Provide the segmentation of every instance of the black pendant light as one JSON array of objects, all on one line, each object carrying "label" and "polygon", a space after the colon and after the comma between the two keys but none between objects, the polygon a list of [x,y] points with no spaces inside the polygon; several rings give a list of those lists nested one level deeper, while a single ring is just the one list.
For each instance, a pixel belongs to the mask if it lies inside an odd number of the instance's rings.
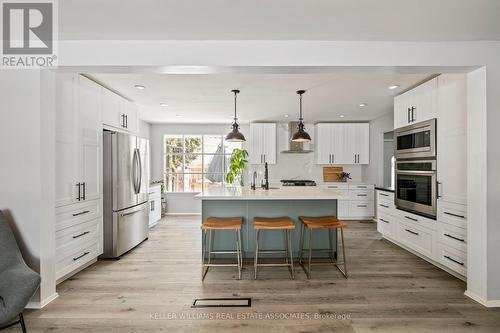
[{"label": "black pendant light", "polygon": [[300,97],[299,98],[300,104],[299,119],[299,123],[297,127],[298,130],[294,134],[291,139],[291,141],[296,142],[310,142],[311,138],[309,134],[305,131],[305,127],[303,123],[302,112],[302,96],[305,92],[305,90],[298,90],[297,93]]},{"label": "black pendant light", "polygon": [[242,142],[246,141],[245,137],[244,136],[239,130],[239,126],[237,122],[237,94],[241,91],[237,90],[231,90],[234,94],[234,121],[232,125],[232,130],[226,137],[226,141],[233,142]]}]

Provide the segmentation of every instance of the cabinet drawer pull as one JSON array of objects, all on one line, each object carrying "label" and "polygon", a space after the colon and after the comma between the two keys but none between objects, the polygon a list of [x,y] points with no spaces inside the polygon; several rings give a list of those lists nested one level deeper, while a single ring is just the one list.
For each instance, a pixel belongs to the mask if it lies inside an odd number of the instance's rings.
[{"label": "cabinet drawer pull", "polygon": [[460,218],[465,219],[465,216],[464,215],[460,215],[444,211],[443,213],[448,215]]},{"label": "cabinet drawer pull", "polygon": [[77,257],[74,257],[73,260],[75,261],[82,258],[83,257],[89,254],[91,252],[84,252],[83,254]]},{"label": "cabinet drawer pull", "polygon": [[357,194],[358,197],[367,197],[367,194]]},{"label": "cabinet drawer pull", "polygon": [[411,231],[413,230],[406,229],[404,230],[414,235],[419,235],[419,233],[417,232]]},{"label": "cabinet drawer pull", "polygon": [[384,219],[380,218],[381,221],[386,223],[390,223],[390,222]]},{"label": "cabinet drawer pull", "polygon": [[388,197],[390,195],[383,193],[379,193],[379,195]]},{"label": "cabinet drawer pull", "polygon": [[362,188],[366,189],[368,187],[366,186],[358,185],[357,188]]},{"label": "cabinet drawer pull", "polygon": [[367,207],[367,205],[357,205],[357,207]]},{"label": "cabinet drawer pull", "polygon": [[444,255],[444,259],[445,258],[453,262],[462,266],[464,266],[464,263],[462,262],[460,262],[450,257],[451,256]]},{"label": "cabinet drawer pull", "polygon": [[87,210],[85,211],[84,211],[77,213],[71,215],[74,217],[86,214],[90,212],[91,211]]},{"label": "cabinet drawer pull", "polygon": [[74,239],[78,238],[90,233],[89,231],[86,231],[82,233],[77,235],[74,235],[73,238]]},{"label": "cabinet drawer pull", "polygon": [[465,239],[458,238],[446,233],[445,232],[444,236],[448,237],[461,242],[465,242]]},{"label": "cabinet drawer pull", "polygon": [[406,218],[410,220],[418,222],[418,219],[407,216],[403,216]]},{"label": "cabinet drawer pull", "polygon": [[338,188],[338,186],[328,186],[328,188]]},{"label": "cabinet drawer pull", "polygon": [[386,208],[389,208],[389,206],[383,204],[379,204],[379,206]]}]

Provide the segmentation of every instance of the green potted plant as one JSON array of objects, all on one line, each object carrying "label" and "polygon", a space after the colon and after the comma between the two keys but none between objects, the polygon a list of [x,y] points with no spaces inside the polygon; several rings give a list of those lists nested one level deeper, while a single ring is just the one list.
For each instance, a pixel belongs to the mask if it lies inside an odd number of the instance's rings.
[{"label": "green potted plant", "polygon": [[240,185],[244,187],[243,173],[247,166],[248,162],[246,158],[248,157],[248,151],[243,149],[234,149],[231,156],[230,161],[229,169],[227,174],[225,178],[227,183],[232,184],[239,179]]}]

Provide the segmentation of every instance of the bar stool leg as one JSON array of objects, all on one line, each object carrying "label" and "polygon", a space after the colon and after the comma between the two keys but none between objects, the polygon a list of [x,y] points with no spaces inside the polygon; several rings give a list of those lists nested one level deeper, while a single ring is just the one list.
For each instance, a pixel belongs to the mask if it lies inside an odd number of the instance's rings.
[{"label": "bar stool leg", "polygon": [[287,230],[283,230],[282,233],[285,252],[285,264],[289,264],[288,257],[288,235]]},{"label": "bar stool leg", "polygon": [[201,275],[201,280],[203,281],[205,277],[205,259],[206,255],[205,251],[206,243],[206,230],[202,230],[202,256]]},{"label": "bar stool leg", "polygon": [[288,230],[286,231],[288,247],[287,248],[287,252],[289,253],[290,257],[290,266],[289,266],[292,278],[292,279],[296,278],[294,276],[293,255],[292,244],[292,235],[290,230]]},{"label": "bar stool leg", "polygon": [[335,257],[333,245],[333,229],[329,228],[328,230],[329,242],[330,251],[329,256],[332,263],[336,262],[335,261]]},{"label": "bar stool leg", "polygon": [[257,277],[258,259],[259,241],[259,230],[257,230],[256,233],[256,248],[254,262],[254,278],[256,281]]},{"label": "bar stool leg", "polygon": [[299,248],[300,246],[298,255],[299,257],[299,264],[302,265],[303,261],[303,254],[304,236],[304,225],[305,224],[301,223],[301,231]]},{"label": "bar stool leg", "polygon": [[[343,228],[340,228],[341,237],[342,243],[342,253],[343,259],[342,263],[337,263],[336,266],[339,270],[344,276],[346,278],[348,277],[347,272],[346,258],[345,251],[345,245],[344,241]],[[344,267],[343,271],[339,266],[339,264],[342,264]]]},{"label": "bar stool leg", "polygon": [[308,277],[310,280],[311,276],[311,272],[312,256],[312,238],[313,228],[309,229],[309,253],[308,270]]},{"label": "bar stool leg", "polygon": [[238,280],[241,280],[241,266],[242,268],[241,261],[241,253],[240,234],[238,229],[236,232],[236,253],[237,257],[238,273]]}]

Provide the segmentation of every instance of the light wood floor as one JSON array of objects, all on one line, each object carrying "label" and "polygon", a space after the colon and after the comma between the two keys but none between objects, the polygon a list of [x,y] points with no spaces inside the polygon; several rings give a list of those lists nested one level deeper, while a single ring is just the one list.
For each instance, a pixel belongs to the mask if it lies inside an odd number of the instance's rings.
[{"label": "light wood floor", "polygon": [[[167,218],[151,231],[150,239],[118,261],[100,261],[58,286],[59,298],[42,310],[27,311],[26,318],[29,332],[287,332],[500,332],[500,309],[487,309],[464,296],[465,283],[383,239],[376,231],[375,224],[352,222],[346,232],[347,251],[350,277],[346,281],[337,270],[321,266],[315,267],[313,279],[307,280],[303,271],[296,267],[296,280],[292,281],[286,268],[262,268],[258,282],[251,279],[252,267],[247,265],[241,282],[236,280],[234,267],[210,270],[204,283],[200,282],[200,234],[198,217]],[[212,309],[190,309],[193,298],[227,296],[252,297],[252,308]],[[268,319],[275,313],[304,316],[300,319]],[[234,319],[250,312],[265,318],[240,320]],[[329,318],[315,319],[315,313]],[[19,332],[18,326],[5,332]],[[191,317],[179,319],[182,315]]]}]

